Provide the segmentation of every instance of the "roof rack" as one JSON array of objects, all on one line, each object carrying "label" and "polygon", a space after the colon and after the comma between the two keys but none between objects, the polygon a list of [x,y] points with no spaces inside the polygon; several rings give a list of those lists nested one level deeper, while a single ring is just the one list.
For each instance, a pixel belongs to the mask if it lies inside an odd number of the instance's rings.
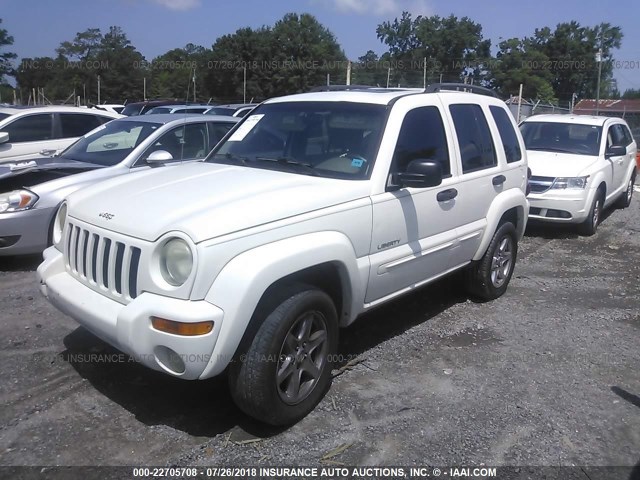
[{"label": "roof rack", "polygon": [[488,88],[476,85],[460,83],[435,83],[427,86],[424,93],[433,93],[443,91],[463,91],[468,92],[499,98],[496,92]]},{"label": "roof rack", "polygon": [[377,89],[381,88],[377,86],[365,85],[339,85],[326,85],[314,87],[309,92],[318,92],[339,91],[360,90]]}]

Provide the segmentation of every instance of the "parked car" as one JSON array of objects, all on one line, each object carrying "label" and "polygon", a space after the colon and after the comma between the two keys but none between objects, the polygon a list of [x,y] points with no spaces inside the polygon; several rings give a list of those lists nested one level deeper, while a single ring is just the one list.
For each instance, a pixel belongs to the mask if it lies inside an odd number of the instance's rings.
[{"label": "parked car", "polygon": [[239,120],[232,117],[193,115],[178,118],[167,115],[125,117],[98,128],[72,145],[56,157],[43,157],[33,160],[0,166],[0,256],[37,253],[42,252],[52,242],[52,223],[55,213],[65,196],[81,188],[112,177],[142,171],[161,164],[174,165],[186,160],[203,159],[211,149],[231,128]]},{"label": "parked car", "polygon": [[[55,246],[46,249],[38,274],[42,293],[55,305],[95,334],[151,368],[182,379],[205,379],[227,371],[232,397],[243,411],[264,422],[277,425],[294,423],[312,410],[327,390],[338,345],[338,326],[348,326],[361,314],[454,271],[464,269],[470,293],[487,301],[505,293],[515,266],[518,242],[525,230],[528,212],[526,152],[515,122],[503,101],[493,97],[461,92],[418,93],[414,90],[371,89],[360,91],[309,93],[269,100],[259,106],[229,133],[206,160],[174,169],[157,169],[126,178],[112,179],[70,195],[57,214],[52,233]],[[474,91],[488,93],[486,89],[464,85]]]},{"label": "parked car", "polygon": [[213,115],[229,115],[241,118],[245,116],[257,106],[257,104],[228,104],[226,105],[218,105],[212,106],[203,113]]},{"label": "parked car", "polygon": [[622,208],[629,206],[633,195],[636,172],[636,160],[637,146],[626,123],[622,118],[570,115],[536,115],[526,119],[520,127],[526,145],[532,176],[530,180],[531,192],[529,196],[531,219],[549,222],[579,224],[583,234],[593,236],[601,219],[603,209],[614,204]]},{"label": "parked car", "polygon": [[[632,135],[636,142],[636,146],[640,146],[640,128],[636,128],[631,131]],[[636,156],[636,160],[637,168],[640,169],[640,150],[639,150]]]},{"label": "parked car", "polygon": [[0,107],[0,164],[10,161],[22,160],[41,155],[52,155],[70,145],[79,137],[99,126],[114,119],[122,117],[119,114],[91,109],[75,107],[55,106],[43,107]]},{"label": "parked car", "polygon": [[201,114],[210,109],[211,107],[207,105],[169,105],[165,106],[158,106],[149,110],[144,114],[185,114],[183,113]]},{"label": "parked car", "polygon": [[100,110],[108,111],[114,113],[121,114],[121,113],[125,107],[125,105],[121,104],[101,104],[99,105],[94,105],[93,108]]},{"label": "parked car", "polygon": [[153,108],[158,106],[171,105],[180,105],[185,103],[184,100],[147,100],[149,101],[136,102],[128,103],[123,110],[122,114],[126,116],[130,116],[143,115],[149,110]]}]

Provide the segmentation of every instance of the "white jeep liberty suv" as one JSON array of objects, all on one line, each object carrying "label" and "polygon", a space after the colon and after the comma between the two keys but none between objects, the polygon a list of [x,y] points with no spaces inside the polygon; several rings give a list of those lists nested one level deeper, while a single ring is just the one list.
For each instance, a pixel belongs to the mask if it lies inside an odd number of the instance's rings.
[{"label": "white jeep liberty suv", "polygon": [[504,103],[477,86],[472,93],[460,91],[461,85],[432,85],[426,90],[343,88],[271,99],[257,107],[222,140],[205,161],[120,177],[72,194],[60,209],[54,224],[54,245],[46,250],[38,272],[41,290],[51,303],[101,338],[147,366],[184,379],[205,379],[227,371],[231,393],[238,406],[249,415],[273,425],[293,424],[311,411],[327,391],[338,344],[338,330],[369,310],[457,270],[466,269],[466,283],[472,294],[484,300],[497,298],[507,290],[528,216],[526,152],[520,133]]}]

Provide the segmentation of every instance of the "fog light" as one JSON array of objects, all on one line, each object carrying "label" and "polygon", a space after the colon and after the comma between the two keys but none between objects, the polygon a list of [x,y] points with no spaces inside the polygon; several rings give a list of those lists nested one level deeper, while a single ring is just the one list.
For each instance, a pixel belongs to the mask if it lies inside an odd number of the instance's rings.
[{"label": "fog light", "polygon": [[179,354],[173,350],[165,346],[157,346],[154,350],[155,357],[158,364],[165,369],[173,374],[180,375],[186,371],[185,363]]},{"label": "fog light", "polygon": [[213,330],[214,322],[212,321],[197,322],[193,323],[188,323],[173,321],[157,317],[152,317],[151,320],[153,328],[159,331],[176,335],[185,336],[196,336],[208,334]]}]

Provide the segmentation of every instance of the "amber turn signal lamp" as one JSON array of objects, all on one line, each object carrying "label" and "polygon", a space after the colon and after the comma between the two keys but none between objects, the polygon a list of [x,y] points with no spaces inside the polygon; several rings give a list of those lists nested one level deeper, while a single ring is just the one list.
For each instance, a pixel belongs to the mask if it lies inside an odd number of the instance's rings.
[{"label": "amber turn signal lamp", "polygon": [[157,317],[151,317],[152,327],[159,331],[176,335],[185,336],[192,336],[205,335],[212,331],[214,325],[214,321],[208,321],[192,323],[186,323],[173,321]]}]

